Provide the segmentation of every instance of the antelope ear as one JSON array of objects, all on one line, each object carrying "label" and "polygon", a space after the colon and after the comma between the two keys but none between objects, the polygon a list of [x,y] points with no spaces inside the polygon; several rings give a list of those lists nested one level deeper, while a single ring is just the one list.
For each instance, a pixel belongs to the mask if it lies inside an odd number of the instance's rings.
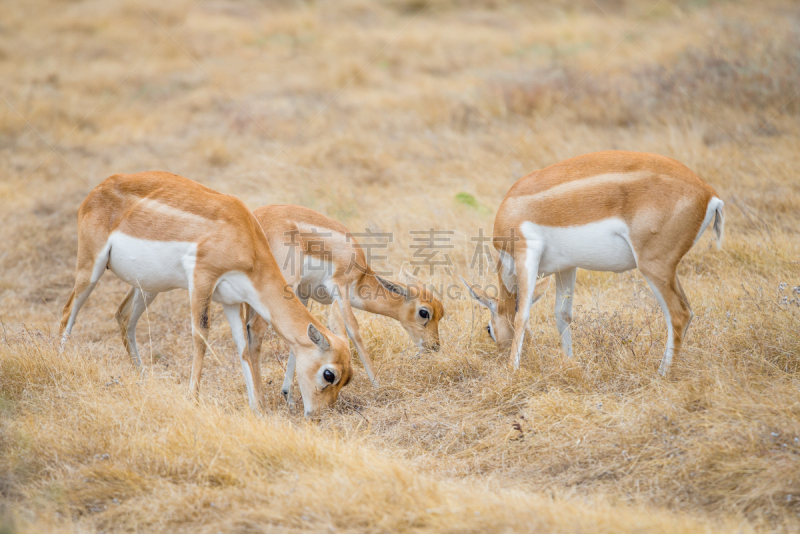
[{"label": "antelope ear", "polygon": [[408,298],[408,292],[406,288],[400,285],[385,279],[377,275],[374,275],[378,281],[384,288],[393,293],[397,294],[406,298]]},{"label": "antelope ear", "polygon": [[404,268],[401,271],[403,279],[407,284],[419,286],[420,287],[424,285],[422,281],[418,278],[413,275]]},{"label": "antelope ear", "polygon": [[317,346],[324,351],[330,349],[330,344],[328,340],[313,324],[309,323],[307,331],[309,339]]},{"label": "antelope ear", "polygon": [[472,297],[482,305],[488,308],[494,316],[497,314],[497,300],[486,295],[484,291],[477,286],[471,284],[465,280],[463,276],[460,277],[462,281],[468,289]]}]

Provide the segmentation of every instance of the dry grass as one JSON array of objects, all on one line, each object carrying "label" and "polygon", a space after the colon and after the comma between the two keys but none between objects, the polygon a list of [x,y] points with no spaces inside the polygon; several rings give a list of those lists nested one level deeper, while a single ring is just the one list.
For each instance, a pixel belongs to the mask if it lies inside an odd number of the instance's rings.
[{"label": "dry grass", "polygon": [[[531,8],[500,0],[292,2],[86,2],[6,2],[0,24],[0,317],[0,531],[109,531],[492,530],[641,532],[794,531],[800,530],[800,289],[800,181],[800,32],[800,10],[791,2],[542,2]],[[184,399],[191,357],[187,299],[180,291],[160,296],[139,325],[139,343],[150,372],[140,380],[124,355],[112,313],[127,288],[110,274],[103,278],[81,314],[68,352],[58,358],[51,333],[73,282],[76,207],[92,187],[112,173],[164,168],[241,197],[252,208],[269,203],[299,203],[322,211],[352,228],[395,232],[387,265],[395,270],[412,255],[410,230],[435,228],[454,230],[453,273],[486,281],[486,274],[468,270],[471,236],[491,227],[494,211],[510,185],[527,171],[601,148],[653,151],[680,159],[712,184],[726,203],[726,244],[719,252],[704,237],[683,262],[679,273],[696,314],[684,352],[670,381],[655,376],[664,343],[665,323],[640,276],[579,272],[574,329],[575,361],[563,360],[552,315],[553,290],[533,309],[535,340],[513,376],[483,330],[487,315],[458,293],[446,298],[442,353],[417,356],[398,324],[360,313],[363,334],[382,375],[382,388],[372,389],[361,370],[323,423],[314,426],[286,408],[278,391],[287,350],[277,338],[264,343],[264,370],[269,411],[262,419],[250,413],[227,327],[216,309],[211,344],[223,362],[208,358],[199,405]],[[440,271],[432,281],[446,286],[456,279]]]}]

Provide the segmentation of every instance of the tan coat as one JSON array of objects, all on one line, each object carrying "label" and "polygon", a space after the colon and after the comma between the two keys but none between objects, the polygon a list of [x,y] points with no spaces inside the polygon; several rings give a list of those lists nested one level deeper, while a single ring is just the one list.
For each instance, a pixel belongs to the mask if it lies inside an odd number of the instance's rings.
[{"label": "tan coat", "polygon": [[339,389],[351,379],[350,354],[346,341],[335,336],[316,320],[292,293],[285,293],[286,284],[259,223],[243,203],[235,197],[219,193],[183,177],[163,172],[145,172],[136,174],[111,176],[95,188],[82,203],[78,212],[78,252],[75,287],[64,309],[61,327],[65,341],[73,326],[78,312],[106,267],[133,286],[117,314],[125,343],[136,365],[142,365],[135,344],[135,324],[144,307],[158,292],[179,288],[189,289],[194,346],[194,356],[190,389],[195,395],[198,391],[208,332],[208,307],[212,299],[222,303],[241,356],[251,405],[257,409],[262,401],[259,367],[246,355],[243,326],[238,312],[240,304],[245,303],[270,322],[298,356],[298,372],[307,415],[335,402]]},{"label": "tan coat", "polygon": [[638,268],[651,286],[667,318],[668,342],[660,370],[664,375],[678,352],[693,315],[676,275],[677,265],[716,215],[714,230],[720,243],[723,229],[723,203],[712,188],[681,163],[660,155],[633,152],[609,151],[575,157],[532,173],[514,184],[499,207],[494,226],[493,243],[499,254],[498,299],[477,288],[470,287],[474,297],[492,310],[492,320],[487,328],[499,344],[512,341],[512,365],[518,367],[530,306],[536,299],[536,278],[556,275],[556,318],[565,352],[571,357],[572,349],[569,327],[572,317],[572,297],[577,268],[618,272]]}]

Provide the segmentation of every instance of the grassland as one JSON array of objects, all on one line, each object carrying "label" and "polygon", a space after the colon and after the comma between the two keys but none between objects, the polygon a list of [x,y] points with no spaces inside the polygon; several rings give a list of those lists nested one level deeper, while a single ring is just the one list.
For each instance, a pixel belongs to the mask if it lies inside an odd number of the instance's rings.
[{"label": "grassland", "polygon": [[[800,180],[800,8],[792,1],[744,2],[656,0],[547,1],[529,5],[498,0],[350,0],[336,1],[31,1],[0,4],[0,464],[0,532],[439,531],[666,532],[797,531],[800,527]],[[479,282],[490,275],[468,267],[479,227],[489,233],[496,207],[514,181],[533,169],[603,148],[659,152],[684,162],[714,187],[726,203],[726,242],[718,251],[706,235],[684,259],[679,274],[696,314],[683,354],[668,380],[656,376],[667,330],[656,303],[640,275],[579,272],[574,328],[575,360],[563,359],[552,313],[553,289],[533,308],[534,340],[514,375],[484,332],[487,313],[453,292],[447,299],[440,354],[418,354],[397,323],[359,313],[362,333],[383,378],[381,388],[372,388],[361,368],[325,421],[314,425],[286,407],[278,390],[288,350],[277,337],[264,343],[263,368],[269,410],[263,418],[251,414],[222,309],[214,308],[211,344],[198,404],[185,399],[192,352],[186,293],[162,294],[139,324],[139,344],[149,372],[140,379],[125,355],[112,313],[128,288],[107,273],[82,312],[65,355],[56,352],[56,324],[73,282],[76,209],[89,190],[112,173],[165,169],[242,198],[251,208],[270,203],[296,203],[315,208],[359,231],[367,228],[395,235],[382,266],[395,271],[414,255],[410,230],[452,229],[451,274],[438,269],[431,282],[447,286],[460,274]]]}]

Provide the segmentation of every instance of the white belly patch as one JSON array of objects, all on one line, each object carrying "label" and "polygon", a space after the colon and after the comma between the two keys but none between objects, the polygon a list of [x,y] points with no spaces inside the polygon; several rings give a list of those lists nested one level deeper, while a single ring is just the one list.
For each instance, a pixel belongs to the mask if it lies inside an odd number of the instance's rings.
[{"label": "white belly patch", "polygon": [[[197,251],[196,243],[144,240],[119,232],[114,232],[109,238],[108,243],[110,247],[108,266],[118,277],[133,287],[137,287],[147,292],[159,293],[176,289],[190,289],[193,280]],[[261,305],[258,293],[247,275],[238,271],[229,271],[218,278],[211,300],[227,305],[237,305],[244,302],[256,306],[259,313],[268,321],[270,316],[267,310]]]},{"label": "white belly patch", "polygon": [[542,250],[537,273],[542,277],[575,267],[589,270],[600,271],[623,272],[637,267],[637,261],[630,241],[628,227],[622,219],[610,218],[604,220],[584,225],[565,227],[553,227],[538,225],[525,221],[521,226],[522,233],[526,240],[526,245],[529,250]]},{"label": "white belly patch", "polygon": [[110,250],[108,264],[109,269],[121,279],[132,286],[150,292],[162,292],[180,288],[189,289],[193,276],[197,247],[196,243],[148,240],[136,238],[120,232],[113,232],[109,238]]}]

